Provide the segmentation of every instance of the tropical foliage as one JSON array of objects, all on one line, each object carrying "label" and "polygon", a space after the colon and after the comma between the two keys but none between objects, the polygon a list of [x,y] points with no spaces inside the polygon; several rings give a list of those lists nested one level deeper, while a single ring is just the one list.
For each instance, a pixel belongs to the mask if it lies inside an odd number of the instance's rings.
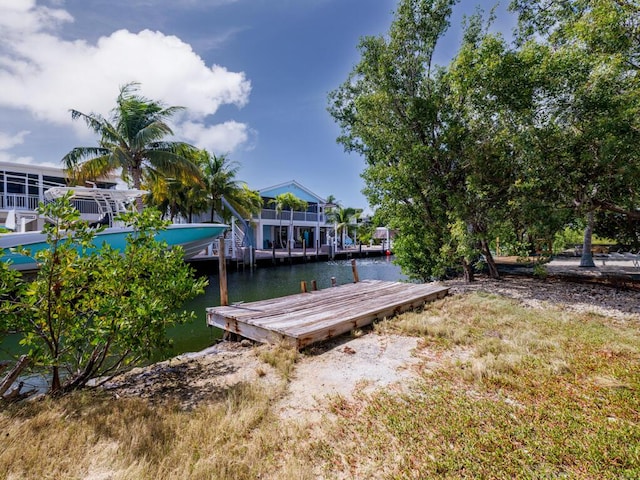
[{"label": "tropical foliage", "polygon": [[[183,108],[178,106],[166,107],[159,102],[147,99],[137,93],[138,83],[129,83],[121,88],[110,120],[98,114],[86,114],[76,110],[71,110],[72,119],[83,119],[89,128],[99,136],[99,145],[94,147],[76,147],[64,156],[62,160],[70,175],[78,182],[89,180],[95,181],[100,177],[121,170],[122,178],[135,189],[141,187],[145,173],[151,178],[155,178],[159,175],[193,183],[201,183],[199,170],[189,157],[189,152],[193,147],[182,142],[173,142],[165,139],[173,133],[166,121]],[[138,204],[138,208],[142,209],[142,199]]]},{"label": "tropical foliage", "polygon": [[350,236],[350,232],[355,230],[357,220],[362,212],[362,210],[351,207],[342,207],[338,202],[335,207],[330,208],[327,213],[327,221],[335,224],[336,234],[339,236],[342,247],[345,245],[346,237]]},{"label": "tropical foliage", "polygon": [[50,369],[50,393],[57,394],[80,388],[93,378],[112,375],[170,346],[165,328],[192,319],[194,314],[177,310],[186,300],[203,292],[206,280],[194,279],[191,268],[184,263],[181,248],[169,249],[154,239],[155,231],[166,227],[156,210],[148,209],[141,213],[132,212],[122,215],[121,220],[135,229],[129,236],[124,254],[106,244],[99,248],[94,245],[95,230],[79,219],[79,212],[71,205],[68,196],[39,207],[39,213],[53,220],[45,228],[50,248],[34,254],[41,266],[36,278],[29,282],[9,272],[4,262],[0,262],[0,279],[7,284],[0,298],[0,332],[13,332],[22,335],[21,343],[28,349],[32,364]]},{"label": "tropical foliage", "polygon": [[556,233],[571,225],[585,224],[585,253],[590,254],[589,244],[597,215],[614,214],[627,219],[640,218],[640,101],[638,8],[633,1],[575,0],[564,2],[521,0],[511,2],[520,19],[516,40],[511,46],[498,34],[489,33],[489,23],[479,13],[467,19],[461,47],[448,67],[434,64],[435,49],[448,28],[455,0],[402,0],[387,37],[365,37],[360,44],[361,59],[344,84],[330,94],[330,111],[343,130],[339,140],[347,150],[361,153],[367,161],[364,175],[369,203],[378,208],[382,220],[400,233],[394,244],[399,262],[410,275],[424,279],[446,274],[454,265],[462,268],[467,279],[473,279],[473,262],[482,254],[493,276],[498,276],[492,256],[492,239],[499,237],[530,248],[552,245]]},{"label": "tropical foliage", "polygon": [[248,219],[255,213],[259,213],[262,206],[261,198],[258,192],[250,189],[247,185],[236,178],[239,170],[239,164],[229,159],[227,155],[214,155],[204,151],[200,151],[197,163],[202,170],[211,223],[217,213],[225,221],[229,221],[232,213],[223,207],[223,197],[243,219]]},{"label": "tropical foliage", "polygon": [[150,172],[145,177],[144,187],[150,192],[145,199],[146,204],[156,207],[172,220],[179,215],[191,222],[194,215],[207,213],[208,221],[212,223],[218,221],[229,222],[233,212],[224,206],[225,201],[243,219],[249,219],[255,213],[259,213],[262,206],[262,201],[258,192],[250,189],[246,184],[236,178],[240,166],[225,155],[214,155],[205,150],[191,149],[186,156],[196,165],[200,172],[201,182],[194,182],[187,178],[169,178],[156,172]]}]

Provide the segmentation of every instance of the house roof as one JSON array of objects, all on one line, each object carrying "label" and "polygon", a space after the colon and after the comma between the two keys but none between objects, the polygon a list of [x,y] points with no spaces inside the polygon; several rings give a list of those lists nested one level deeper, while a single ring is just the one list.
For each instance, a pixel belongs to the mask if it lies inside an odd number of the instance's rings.
[{"label": "house roof", "polygon": [[316,203],[323,204],[327,201],[293,179],[291,181],[259,190],[260,195],[263,197],[274,198],[279,195],[285,193],[291,193],[302,200],[306,201],[308,203]]},{"label": "house roof", "polygon": [[[57,167],[48,165],[36,164],[23,164],[15,162],[0,161],[0,171],[13,172],[24,174],[39,174],[64,178],[68,177],[63,166]],[[105,183],[111,183],[115,184],[117,181],[117,176],[113,173],[101,176],[98,180]]]},{"label": "house roof", "polygon": [[0,161],[0,170],[11,171],[21,173],[31,173],[36,174],[40,173],[46,175],[64,177],[64,170],[60,167],[55,167],[46,165],[34,164],[24,164],[13,162]]}]

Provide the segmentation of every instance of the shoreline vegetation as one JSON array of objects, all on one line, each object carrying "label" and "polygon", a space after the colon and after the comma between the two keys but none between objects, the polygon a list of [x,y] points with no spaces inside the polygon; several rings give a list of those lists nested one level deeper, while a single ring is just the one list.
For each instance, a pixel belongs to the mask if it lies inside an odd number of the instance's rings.
[{"label": "shoreline vegetation", "polygon": [[511,276],[501,282],[482,278],[475,285],[452,281],[450,295],[419,310],[377,323],[374,327],[298,352],[279,346],[225,343],[196,355],[186,355],[128,373],[99,390],[77,392],[64,397],[4,406],[0,412],[2,478],[172,479],[177,478],[301,478],[638,478],[640,474],[640,328],[640,292]]}]

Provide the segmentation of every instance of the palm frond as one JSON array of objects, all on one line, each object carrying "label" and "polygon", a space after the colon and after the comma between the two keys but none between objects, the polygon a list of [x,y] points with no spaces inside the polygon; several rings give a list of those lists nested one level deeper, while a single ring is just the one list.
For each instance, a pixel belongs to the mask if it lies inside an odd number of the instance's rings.
[{"label": "palm frond", "polygon": [[107,175],[114,170],[111,160],[111,155],[109,151],[106,154],[94,157],[81,163],[76,164],[73,168],[67,170],[68,174],[74,183],[81,185],[87,181],[95,181]]},{"label": "palm frond", "polygon": [[72,109],[71,112],[72,120],[82,119],[92,131],[101,136],[106,128],[110,123],[99,114],[86,114],[77,110]]}]

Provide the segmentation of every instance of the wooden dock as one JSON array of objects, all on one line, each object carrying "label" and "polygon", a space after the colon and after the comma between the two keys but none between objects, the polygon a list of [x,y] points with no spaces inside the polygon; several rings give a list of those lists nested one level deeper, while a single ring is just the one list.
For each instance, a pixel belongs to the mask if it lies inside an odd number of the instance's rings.
[{"label": "wooden dock", "polygon": [[435,284],[418,284],[366,280],[361,282],[278,298],[229,306],[207,308],[207,324],[259,342],[268,343],[286,342],[298,348],[302,348],[313,343],[331,338],[369,324],[376,320],[395,315],[421,306],[425,303],[445,296],[448,292],[448,288]]}]

